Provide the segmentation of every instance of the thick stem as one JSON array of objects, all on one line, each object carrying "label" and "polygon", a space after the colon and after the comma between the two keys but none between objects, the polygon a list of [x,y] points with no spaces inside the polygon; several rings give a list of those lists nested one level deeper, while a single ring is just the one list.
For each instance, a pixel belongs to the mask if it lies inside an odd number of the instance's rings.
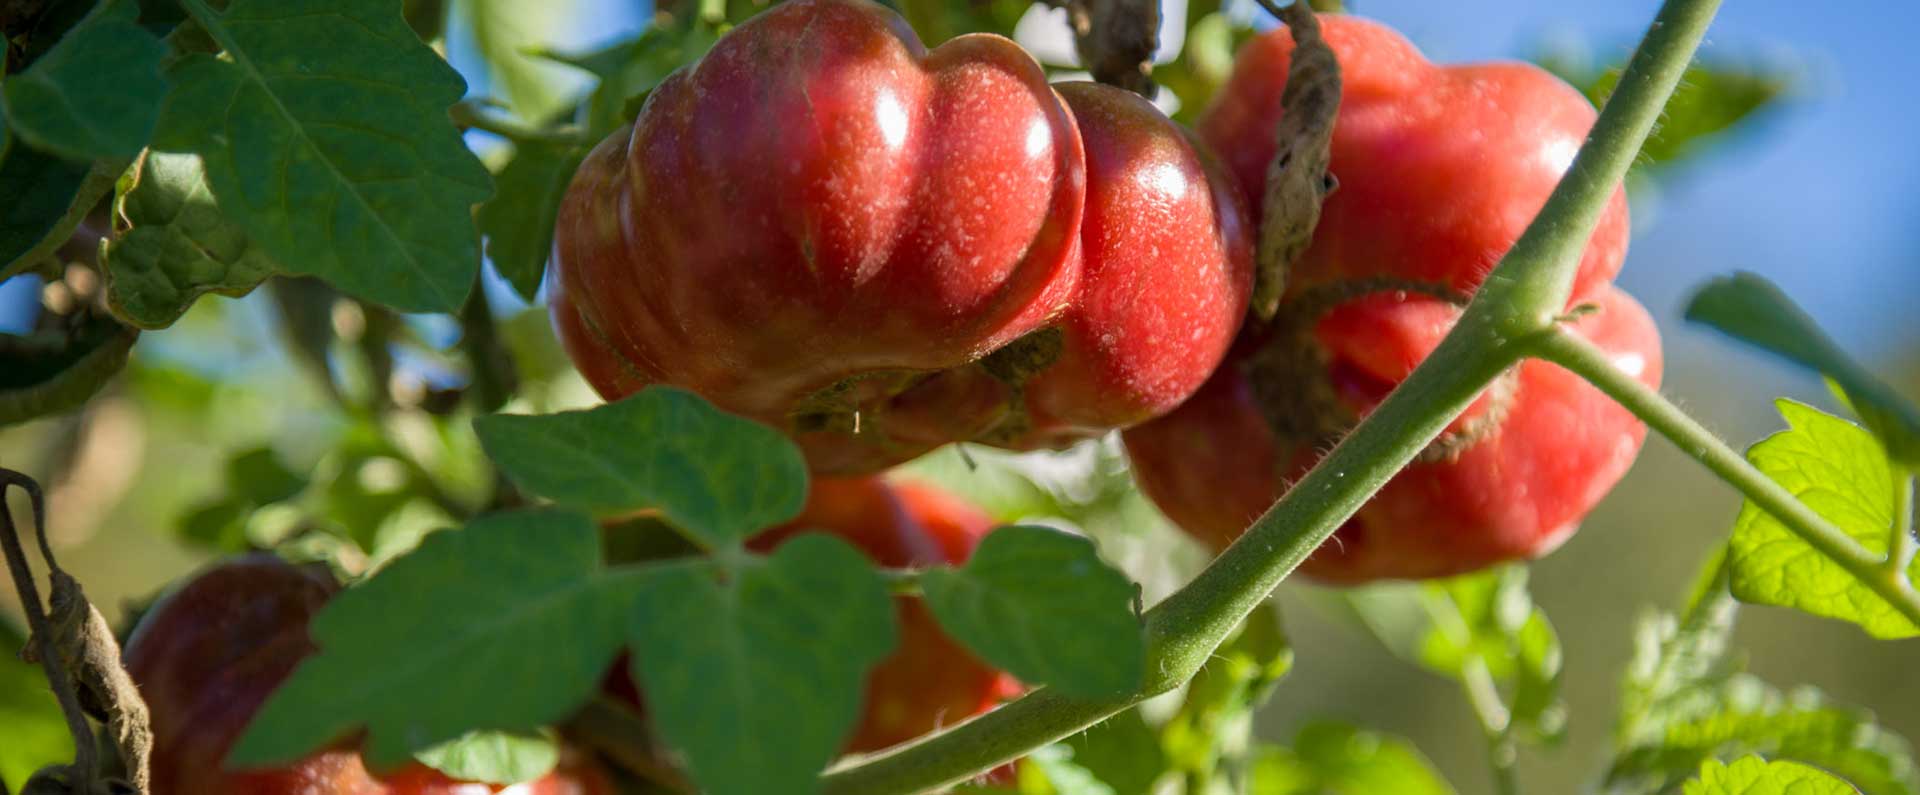
[{"label": "thick stem", "polygon": [[902,795],[954,783],[1063,737],[1188,680],[1232,630],[1286,576],[1449,424],[1497,375],[1516,362],[1532,337],[1551,333],[1592,228],[1704,34],[1719,0],[1667,0],[1581,155],[1519,245],[1507,254],[1465,315],[1435,351],[1318,465],[1192,582],[1146,613],[1148,679],[1134,695],[1100,702],[1072,701],[1044,689],[971,721],[823,777],[825,795]]},{"label": "thick stem", "polygon": [[1536,353],[1586,379],[1734,487],[1828,559],[1841,566],[1913,622],[1920,625],[1920,596],[1901,578],[1888,576],[1884,569],[1885,559],[1864,549],[1849,536],[1797,499],[1792,493],[1746,461],[1744,457],[1655,390],[1614,366],[1603,350],[1568,332],[1555,332],[1536,337]]}]

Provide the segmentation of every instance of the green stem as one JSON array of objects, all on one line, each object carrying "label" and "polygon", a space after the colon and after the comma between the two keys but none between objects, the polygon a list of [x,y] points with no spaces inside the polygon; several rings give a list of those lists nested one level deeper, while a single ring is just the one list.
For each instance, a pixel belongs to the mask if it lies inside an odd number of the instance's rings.
[{"label": "green stem", "polygon": [[1145,614],[1148,677],[1134,694],[1098,701],[1071,700],[1045,689],[945,731],[825,774],[823,795],[894,795],[922,792],[955,783],[1087,727],[1149,697],[1173,689],[1191,677],[1239,622],[1314,550],[1432,440],[1499,374],[1518,361],[1536,337],[1554,335],[1554,321],[1565,305],[1579,257],[1601,213],[1692,56],[1720,0],[1667,0],[1571,169],[1516,247],[1503,258],[1459,323],[1426,360],[1310,472],[1195,579]]},{"label": "green stem", "polygon": [[1554,332],[1536,338],[1537,354],[1585,378],[1681,449],[1707,467],[1827,558],[1841,566],[1915,623],[1920,623],[1920,596],[1899,577],[1889,577],[1884,570],[1886,559],[1865,549],[1844,532],[1798,500],[1793,494],[1745,460],[1740,454],[1659,393],[1613,365],[1603,350],[1568,332]]},{"label": "green stem", "polygon": [[455,125],[464,129],[477,129],[503,137],[518,143],[543,143],[573,146],[585,146],[593,143],[580,128],[571,125],[552,128],[537,128],[515,120],[490,113],[482,103],[472,100],[465,100],[448,107],[448,115]]},{"label": "green stem", "polygon": [[1886,566],[1889,573],[1895,577],[1904,579],[1907,571],[1920,548],[1920,539],[1916,539],[1913,529],[1913,508],[1915,477],[1913,473],[1909,472],[1904,474],[1896,486],[1893,523]]}]

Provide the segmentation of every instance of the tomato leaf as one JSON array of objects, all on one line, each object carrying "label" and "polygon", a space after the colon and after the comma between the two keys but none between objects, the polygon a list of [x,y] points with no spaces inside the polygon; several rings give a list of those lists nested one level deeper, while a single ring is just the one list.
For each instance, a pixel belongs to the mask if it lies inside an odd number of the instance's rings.
[{"label": "tomato leaf", "polygon": [[225,58],[190,53],[167,70],[173,89],[166,100],[154,148],[200,155],[217,204],[289,273],[318,276],[349,293],[402,310],[452,312],[461,306],[479,265],[479,241],[471,210],[492,193],[490,176],[454,128],[445,111],[466,89],[458,74],[406,26],[396,4],[374,0],[235,0],[217,12],[203,0],[181,0],[192,17],[225,51]]},{"label": "tomato leaf", "polygon": [[1303,726],[1290,748],[1268,747],[1257,752],[1249,792],[1253,795],[1372,795],[1378,792],[1398,795],[1452,795],[1455,791],[1434,769],[1431,763],[1415,748],[1404,740],[1329,721],[1317,721]]},{"label": "tomato leaf", "polygon": [[1708,326],[1826,376],[1841,389],[1850,406],[1886,447],[1891,458],[1911,468],[1920,466],[1920,410],[1846,353],[1779,288],[1759,275],[1742,272],[1710,281],[1689,301],[1685,319]]},{"label": "tomato leaf", "polygon": [[[1636,168],[1661,167],[1690,157],[1722,134],[1752,120],[1764,110],[1776,104],[1791,91],[1799,76],[1796,69],[1775,65],[1721,62],[1696,64],[1689,67],[1662,113],[1661,123],[1652,131],[1636,162]],[[1551,53],[1537,59],[1543,67],[1569,81],[1597,106],[1603,105],[1616,87],[1623,70],[1619,65],[1598,71],[1580,62],[1584,59],[1569,53]]]},{"label": "tomato leaf", "polygon": [[458,781],[506,785],[535,781],[552,771],[558,763],[560,749],[557,740],[548,733],[477,731],[417,753],[416,759]]},{"label": "tomato leaf", "polygon": [[685,26],[673,28],[653,27],[634,37],[591,52],[574,54],[547,51],[538,53],[542,57],[588,72],[600,80],[586,101],[587,136],[594,140],[601,139],[634,119],[639,107],[631,101],[646,95],[677,68],[697,61],[718,39],[710,25],[690,19]]},{"label": "tomato leaf", "polygon": [[929,569],[920,578],[926,604],[944,629],[983,659],[1027,682],[1054,686],[1066,694],[1093,697],[1125,692],[1137,686],[1144,672],[1144,639],[1133,605],[1136,588],[1126,576],[1100,560],[1090,540],[1049,528],[1016,526],[1000,529],[987,535],[963,567]]},{"label": "tomato leaf", "polygon": [[753,795],[816,792],[816,775],[839,751],[859,715],[865,673],[897,645],[895,607],[883,582],[859,552],[842,540],[821,534],[804,534],[780,546],[771,557],[742,565],[721,582],[710,569],[665,565],[643,569],[639,608],[630,627],[630,645],[646,652],[634,656],[634,670],[655,725],[668,743],[684,754],[691,777],[711,795]]},{"label": "tomato leaf", "polygon": [[[1075,750],[1067,745],[1055,744],[1038,748],[1021,761],[1019,775],[1022,792],[1044,792],[1050,795],[1118,795],[1118,791],[1077,760]],[[1044,789],[1036,788],[1034,784],[1042,785]]]},{"label": "tomato leaf", "polygon": [[65,720],[41,667],[24,662],[19,657],[26,636],[4,618],[0,618],[0,726],[5,726],[6,742],[0,744],[0,791],[5,791],[5,785],[21,786],[33,772],[46,765],[70,763],[74,752]]},{"label": "tomato leaf", "polygon": [[517,142],[513,157],[496,176],[498,189],[494,197],[481,206],[477,216],[489,260],[523,297],[532,302],[540,286],[552,243],[556,217],[566,188],[586,151],[576,147],[526,141]]},{"label": "tomato leaf", "polygon": [[1156,782],[1167,769],[1167,760],[1156,732],[1148,724],[1138,708],[1127,710],[1066,739],[1061,743],[1072,750],[1072,764],[1086,771],[1109,788],[1112,795],[1151,795]]},{"label": "tomato leaf", "polygon": [[1872,795],[1906,795],[1919,791],[1911,747],[1904,739],[1880,727],[1870,712],[1828,704],[1821,694],[1808,688],[1784,695],[1744,675],[1711,692],[1718,704],[1708,712],[1665,723],[1655,738],[1618,756],[1607,773],[1608,791],[1621,793],[1663,791],[1708,760],[1750,753],[1803,762],[1843,775]]},{"label": "tomato leaf", "polygon": [[1253,714],[1291,668],[1294,656],[1275,604],[1269,602],[1251,614],[1234,638],[1221,646],[1189,684],[1185,701],[1164,728],[1164,744],[1175,768],[1193,774],[1212,777],[1222,766],[1222,756],[1231,749],[1245,749],[1253,737]]},{"label": "tomato leaf", "polygon": [[66,160],[32,149],[17,141],[7,146],[4,130],[0,130],[0,195],[8,198],[0,207],[0,280],[4,280],[46,258],[65,240],[89,208],[76,206],[90,175],[90,165]]},{"label": "tomato leaf", "polygon": [[122,230],[104,249],[109,302],[117,315],[133,325],[148,329],[164,328],[177,320],[200,295],[210,292],[236,297],[247,293],[269,276],[283,270],[237,225],[221,212],[209,186],[201,157],[190,154],[148,152],[121,178],[115,201],[115,217]]},{"label": "tomato leaf", "polygon": [[[1747,460],[1841,530],[1872,555],[1886,556],[1894,519],[1896,475],[1876,437],[1861,427],[1798,402],[1784,399],[1775,402],[1790,427],[1757,443],[1748,451]],[[1742,601],[1788,607],[1854,623],[1876,638],[1902,638],[1920,635],[1920,628],[1844,567],[1825,556],[1760,507],[1747,500],[1735,522],[1730,551],[1732,593]],[[1905,574],[1910,581],[1920,577],[1920,560],[1914,561]]]},{"label": "tomato leaf", "polygon": [[71,330],[41,332],[24,336],[0,334],[0,427],[76,408],[105,386],[124,366],[138,333],[108,318],[98,316]]},{"label": "tomato leaf", "polygon": [[368,764],[390,768],[419,751],[479,729],[530,730],[555,722],[589,697],[622,643],[622,622],[631,609],[633,582],[602,569],[597,528],[584,514],[547,510],[491,514],[460,530],[438,532],[365,583],[342,593],[314,618],[309,631],[319,647],[263,705],[230,754],[231,765],[269,765],[287,762],[365,727]]},{"label": "tomato leaf", "polygon": [[544,415],[494,415],[478,418],[474,424],[487,454],[522,488],[571,507],[607,514],[657,507],[675,524],[709,546],[729,545],[798,515],[805,502],[807,474],[799,452],[783,435],[761,424],[722,412],[692,392],[657,385],[625,399],[587,410]]},{"label": "tomato leaf", "polygon": [[226,470],[228,487],[235,494],[246,498],[259,505],[266,505],[293,498],[306,489],[309,483],[306,477],[291,470],[279,458],[272,447],[258,447],[239,452],[228,459]]},{"label": "tomato leaf", "polygon": [[1757,756],[1748,756],[1728,765],[1712,759],[1701,766],[1698,777],[1685,783],[1684,795],[1856,795],[1859,791],[1844,781],[1816,768],[1790,761],[1769,761]]},{"label": "tomato leaf", "polygon": [[130,0],[108,0],[87,16],[25,70],[8,77],[0,91],[0,108],[8,118],[12,133],[41,151],[81,162],[98,158],[132,158],[147,144],[153,133],[167,86],[161,75],[160,62],[167,49],[158,38],[135,22],[140,9]]}]

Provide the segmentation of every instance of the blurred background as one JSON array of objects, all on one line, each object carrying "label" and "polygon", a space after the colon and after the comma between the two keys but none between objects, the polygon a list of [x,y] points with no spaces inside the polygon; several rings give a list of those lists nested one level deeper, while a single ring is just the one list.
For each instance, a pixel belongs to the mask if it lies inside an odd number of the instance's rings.
[{"label": "blurred background", "polygon": [[[446,521],[447,508],[478,499],[487,476],[463,417],[435,413],[435,395],[466,383],[454,321],[444,317],[387,318],[309,284],[288,282],[238,300],[204,299],[174,328],[143,336],[127,374],[80,413],[0,430],[0,464],[36,475],[50,487],[51,531],[64,559],[110,616],[227,547],[286,539],[323,547],[340,534],[364,541],[369,566]],[[1837,408],[1820,382],[1681,321],[1688,294],[1707,278],[1741,268],[1777,281],[1841,342],[1911,395],[1920,395],[1920,147],[1913,146],[1920,50],[1911,45],[1920,5],[1886,2],[1823,13],[1786,1],[1728,3],[1702,53],[1710,64],[1762,77],[1783,92],[1736,128],[1642,174],[1632,185],[1635,235],[1621,283],[1651,309],[1666,332],[1668,394],[1739,446],[1777,429],[1776,395]],[[1563,640],[1570,735],[1561,749],[1523,753],[1521,771],[1529,792],[1579,792],[1606,764],[1620,676],[1642,611],[1676,607],[1689,580],[1726,535],[1740,503],[1736,494],[1656,437],[1622,485],[1564,548],[1533,566],[1531,588]],[[1384,651],[1334,592],[1289,583],[1280,596],[1298,654],[1296,666],[1259,719],[1261,736],[1286,739],[1306,719],[1333,717],[1404,736],[1427,754],[1463,793],[1489,790],[1479,727],[1454,683],[1423,673]],[[1397,26],[1439,63],[1503,58],[1546,59],[1578,75],[1621,63],[1656,9],[1656,0],[1568,3],[1515,0],[1349,0],[1347,9]],[[459,1],[451,6],[444,48],[478,95],[498,98],[523,119],[548,119],[593,85],[587,74],[525,55],[532,46],[580,53],[644,29],[652,9],[631,0]],[[1920,641],[1876,642],[1849,626],[1765,608],[1746,608],[1737,638],[1755,672],[1778,685],[1813,684],[1841,701],[1873,707],[1886,727],[1920,739]],[[594,402],[555,347],[541,308],[529,308],[498,280],[488,285],[525,388],[514,408],[544,411]],[[1203,556],[1154,520],[1130,515],[1109,528],[1085,521],[1111,555],[1162,594]],[[1098,456],[1084,452],[966,468],[950,453],[913,467],[991,502],[1011,520],[1028,509],[989,474],[1013,466],[1069,492]],[[0,285],[0,330],[22,330],[57,292],[23,278]],[[338,391],[388,390],[401,410],[374,414],[340,409]],[[1038,19],[1021,31],[1037,51],[1061,41]],[[472,145],[497,162],[504,143],[475,132]],[[1228,4],[1226,15],[1252,22],[1259,14]],[[17,616],[10,591],[0,609]]]}]

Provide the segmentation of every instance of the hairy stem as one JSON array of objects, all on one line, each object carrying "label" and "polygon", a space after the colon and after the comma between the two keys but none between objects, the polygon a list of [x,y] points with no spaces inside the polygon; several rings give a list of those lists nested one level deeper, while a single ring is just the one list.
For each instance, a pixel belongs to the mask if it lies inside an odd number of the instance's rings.
[{"label": "hairy stem", "polygon": [[1887,576],[1883,568],[1886,559],[1863,548],[1843,531],[1798,500],[1793,494],[1748,462],[1744,457],[1659,393],[1612,365],[1604,351],[1571,333],[1555,332],[1538,337],[1536,354],[1582,376],[1731,485],[1823,555],[1841,566],[1908,618],[1920,625],[1920,597],[1903,579]]}]

